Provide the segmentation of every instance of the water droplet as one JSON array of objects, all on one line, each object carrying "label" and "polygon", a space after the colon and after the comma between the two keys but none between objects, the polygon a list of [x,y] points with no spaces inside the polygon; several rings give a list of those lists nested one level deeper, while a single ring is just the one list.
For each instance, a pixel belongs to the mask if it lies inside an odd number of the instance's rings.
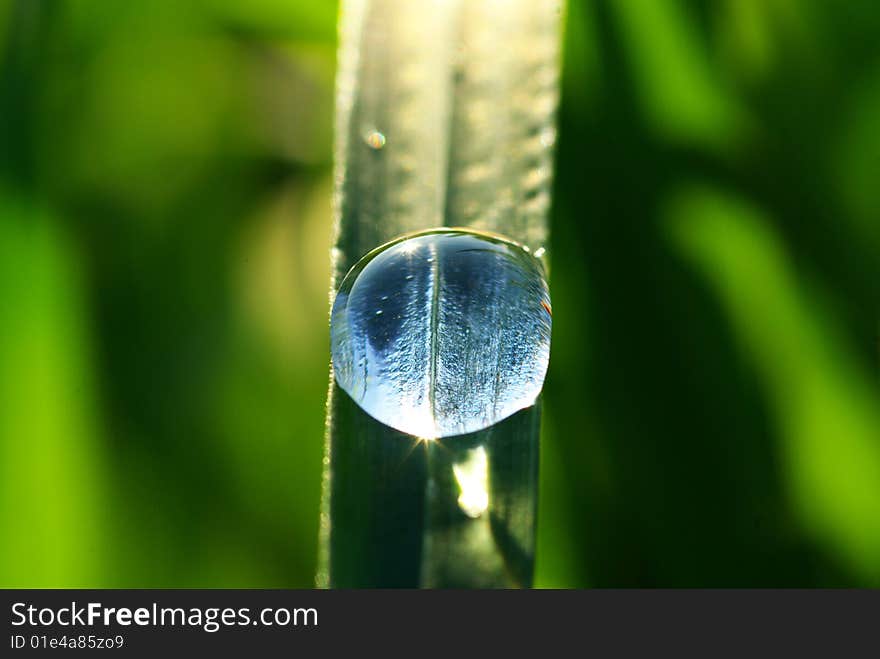
[{"label": "water droplet", "polygon": [[364,138],[367,145],[374,150],[379,150],[383,148],[387,142],[384,134],[376,130],[370,130]]},{"label": "water droplet", "polygon": [[[427,440],[482,430],[533,404],[541,390],[549,361],[551,317],[547,312],[550,302],[541,263],[517,244],[495,236],[470,231],[441,229],[401,238],[370,252],[345,276],[334,304],[331,319],[332,352],[336,381],[369,415],[396,429]],[[390,296],[383,306],[387,314],[375,313],[377,301]],[[411,283],[401,289],[402,280]]]},{"label": "water droplet", "polygon": [[537,258],[542,258],[546,251],[544,247],[542,246],[535,250],[534,255]]},{"label": "water droplet", "polygon": [[556,129],[552,127],[548,127],[540,132],[539,138],[540,142],[543,147],[548,148],[554,145],[556,140]]}]

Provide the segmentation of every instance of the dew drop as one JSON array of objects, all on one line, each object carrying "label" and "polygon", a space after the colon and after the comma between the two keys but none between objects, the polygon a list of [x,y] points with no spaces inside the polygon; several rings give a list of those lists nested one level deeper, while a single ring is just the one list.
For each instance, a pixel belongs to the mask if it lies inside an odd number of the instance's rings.
[{"label": "dew drop", "polygon": [[385,135],[377,130],[370,130],[364,138],[366,143],[371,149],[378,150],[382,149],[386,143]]},{"label": "dew drop", "polygon": [[[358,262],[344,279],[334,303],[331,319],[331,344],[336,381],[368,415],[400,431],[428,440],[482,430],[533,404],[541,390],[549,361],[551,321],[549,296],[541,262],[509,240],[473,231],[442,229],[401,238],[371,252]],[[377,300],[383,300],[383,310],[376,311]]]},{"label": "dew drop", "polygon": [[554,145],[556,140],[556,132],[554,127],[548,127],[541,131],[539,137],[539,141],[543,147],[548,148]]}]

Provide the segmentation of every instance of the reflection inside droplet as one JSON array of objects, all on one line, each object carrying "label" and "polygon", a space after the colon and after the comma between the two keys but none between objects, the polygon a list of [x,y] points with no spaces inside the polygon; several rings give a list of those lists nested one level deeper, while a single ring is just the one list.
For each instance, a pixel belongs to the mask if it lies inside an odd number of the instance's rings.
[{"label": "reflection inside droplet", "polygon": [[334,372],[338,384],[372,417],[405,433],[426,439],[458,435],[482,430],[534,403],[543,385],[549,358],[551,320],[549,297],[541,263],[515,243],[497,237],[471,231],[443,229],[401,238],[366,255],[346,276],[337,295],[331,317],[331,337]]}]

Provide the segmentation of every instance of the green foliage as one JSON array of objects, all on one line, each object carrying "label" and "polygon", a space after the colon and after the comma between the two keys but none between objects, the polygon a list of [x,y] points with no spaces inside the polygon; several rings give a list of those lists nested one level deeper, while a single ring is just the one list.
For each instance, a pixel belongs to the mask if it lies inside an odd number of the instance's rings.
[{"label": "green foliage", "polygon": [[[875,1],[705,0],[595,1],[569,3],[551,229],[554,338],[542,418],[541,489],[535,583],[546,586],[877,586],[878,304],[878,72],[880,65],[880,11]],[[0,3],[0,389],[0,586],[311,586],[315,572],[327,371],[327,253],[330,247],[336,10],[332,2],[17,1]]]},{"label": "green foliage", "polygon": [[311,584],[316,558],[326,346],[326,257],[329,247],[329,178],[335,10],[332,4],[250,3],[159,3],[4,2],[0,55],[0,245],[3,271],[0,344],[2,497],[0,586],[290,586]]},{"label": "green foliage", "polygon": [[[880,579],[878,461],[878,248],[868,162],[877,162],[874,112],[880,14],[871,2],[821,3],[662,0],[655,2],[580,2],[569,17],[553,225],[554,350],[545,395],[546,424],[542,476],[542,517],[538,547],[537,585],[655,586],[809,586],[876,585]],[[588,69],[578,60],[580,34],[595,40]]]},{"label": "green foliage", "polygon": [[103,585],[101,566],[105,551],[100,542],[104,530],[102,500],[106,495],[104,466],[100,461],[101,436],[95,416],[95,386],[88,366],[93,355],[82,320],[83,288],[74,269],[70,238],[46,212],[0,192],[0,265],[0,363],[0,437],[0,523],[4,539],[0,547],[0,583],[8,587],[50,587],[59,583],[74,585]]},{"label": "green foliage", "polygon": [[825,306],[821,289],[807,281],[799,281],[786,254],[766,217],[739,201],[711,190],[684,190],[670,205],[673,239],[680,244],[684,255],[694,261],[715,291],[764,387],[766,396],[773,402],[774,421],[782,440],[780,451],[783,484],[788,489],[793,509],[804,525],[856,571],[873,582],[880,578],[880,521],[877,505],[880,500],[880,409],[875,378],[853,353],[834,317]]}]

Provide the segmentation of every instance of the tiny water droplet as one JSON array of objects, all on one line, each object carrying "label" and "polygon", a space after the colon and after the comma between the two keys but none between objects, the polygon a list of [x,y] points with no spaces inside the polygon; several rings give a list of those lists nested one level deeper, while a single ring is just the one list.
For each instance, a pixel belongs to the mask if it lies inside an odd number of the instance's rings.
[{"label": "tiny water droplet", "polygon": [[367,145],[374,150],[380,150],[385,146],[386,142],[385,135],[377,130],[370,130],[364,138]]},{"label": "tiny water droplet", "polygon": [[[404,433],[428,439],[458,435],[482,430],[533,404],[541,390],[549,361],[551,321],[550,301],[541,263],[518,244],[496,236],[465,230],[439,229],[402,238],[374,250],[355,265],[342,282],[331,314],[331,343],[335,377],[340,387],[372,417]],[[468,495],[467,509],[475,514],[480,502]],[[375,311],[376,298],[386,300],[383,310]],[[402,289],[401,280],[412,282]]]},{"label": "tiny water droplet", "polygon": [[540,142],[543,147],[548,148],[554,145],[556,140],[556,131],[554,127],[548,127],[540,132],[539,138]]},{"label": "tiny water droplet", "polygon": [[544,247],[542,246],[535,250],[534,255],[537,258],[542,258],[546,251]]}]

